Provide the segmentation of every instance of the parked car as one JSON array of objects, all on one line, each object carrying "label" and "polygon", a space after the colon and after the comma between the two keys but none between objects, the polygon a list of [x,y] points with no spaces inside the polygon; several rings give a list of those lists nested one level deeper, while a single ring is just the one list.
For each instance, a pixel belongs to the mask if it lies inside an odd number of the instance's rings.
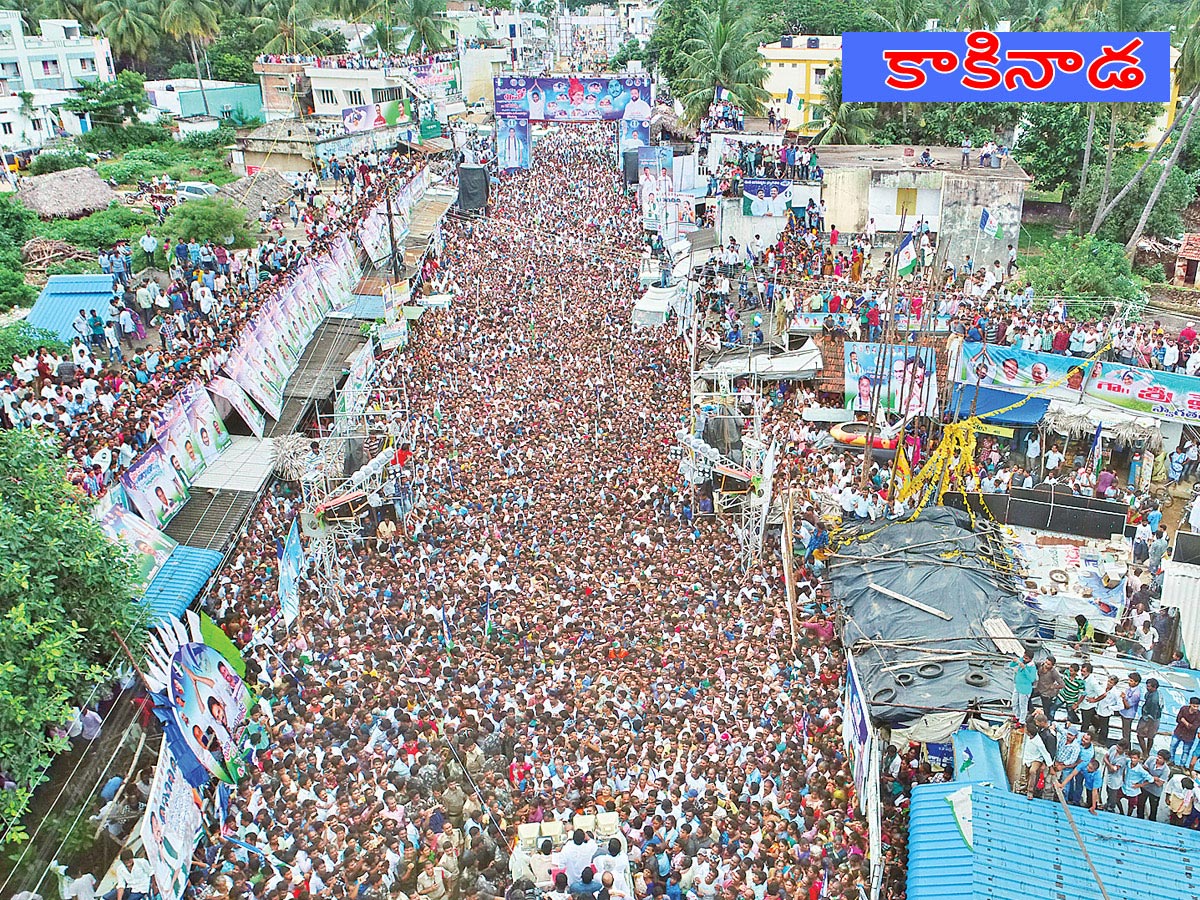
[{"label": "parked car", "polygon": [[202,182],[179,182],[176,187],[176,199],[181,202],[191,199],[202,199],[214,196],[218,192],[218,187],[212,183]]}]

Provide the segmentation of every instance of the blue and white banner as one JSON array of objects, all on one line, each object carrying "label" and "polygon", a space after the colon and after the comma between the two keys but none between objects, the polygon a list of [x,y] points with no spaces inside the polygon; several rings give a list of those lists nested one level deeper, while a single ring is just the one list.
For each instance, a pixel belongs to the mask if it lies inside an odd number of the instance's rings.
[{"label": "blue and white banner", "polygon": [[298,520],[294,519],[280,559],[279,582],[279,593],[282,614],[286,625],[290,627],[299,616],[299,578],[304,566],[304,558],[299,535]]}]

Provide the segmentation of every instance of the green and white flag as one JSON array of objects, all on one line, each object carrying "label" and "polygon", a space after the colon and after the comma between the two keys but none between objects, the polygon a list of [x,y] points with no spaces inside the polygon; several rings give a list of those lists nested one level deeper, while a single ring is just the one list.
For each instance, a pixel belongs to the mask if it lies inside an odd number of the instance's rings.
[{"label": "green and white flag", "polygon": [[896,258],[898,269],[898,274],[902,276],[910,274],[916,269],[918,262],[918,256],[911,232],[903,239],[896,252]]},{"label": "green and white flag", "polygon": [[1002,230],[998,221],[985,207],[981,213],[980,226],[980,230],[989,237],[995,240],[1001,240],[1003,237]]}]

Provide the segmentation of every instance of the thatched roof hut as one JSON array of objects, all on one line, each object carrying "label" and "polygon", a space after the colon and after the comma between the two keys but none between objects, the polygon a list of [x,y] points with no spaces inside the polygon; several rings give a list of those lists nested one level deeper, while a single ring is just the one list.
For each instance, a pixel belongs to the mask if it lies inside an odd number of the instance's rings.
[{"label": "thatched roof hut", "polygon": [[227,198],[247,209],[253,215],[257,215],[265,200],[269,206],[274,207],[287,201],[294,193],[294,188],[283,176],[273,169],[262,169],[253,175],[248,175],[218,189],[218,196]]},{"label": "thatched roof hut", "polygon": [[58,172],[22,178],[18,184],[18,196],[24,205],[43,218],[78,218],[105,208],[119,196],[94,170],[87,167],[78,167]]}]

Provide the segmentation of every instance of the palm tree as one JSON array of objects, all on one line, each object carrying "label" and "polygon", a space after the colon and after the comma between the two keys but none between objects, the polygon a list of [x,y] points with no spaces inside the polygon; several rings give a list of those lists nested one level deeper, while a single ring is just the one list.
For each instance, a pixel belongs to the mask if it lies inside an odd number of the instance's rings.
[{"label": "palm tree", "polygon": [[929,17],[930,6],[928,0],[893,0],[890,7],[881,12],[869,12],[870,17],[877,19],[886,30],[901,33],[918,32],[923,30]]},{"label": "palm tree", "polygon": [[159,20],[151,0],[101,0],[95,6],[96,28],[108,38],[116,56],[137,60],[146,60],[150,54],[159,44],[161,36]]},{"label": "palm tree", "polygon": [[759,114],[771,97],[763,87],[767,74],[758,50],[760,35],[738,0],[718,0],[716,7],[701,14],[692,36],[683,43],[683,70],[676,93],[684,107],[687,119],[694,122],[704,115],[713,99],[717,88],[721,89],[749,115]]},{"label": "palm tree", "polygon": [[214,0],[167,0],[161,14],[162,29],[169,35],[177,40],[186,39],[189,45],[206,114],[211,114],[203,84],[196,43],[210,40],[218,34],[219,30],[217,6]]},{"label": "palm tree", "polygon": [[957,23],[960,29],[968,31],[979,30],[992,30],[1000,19],[994,0],[964,0],[957,18]]},{"label": "palm tree", "polygon": [[397,22],[410,34],[406,52],[410,54],[420,53],[423,49],[428,52],[436,52],[447,48],[450,43],[444,32],[446,5],[445,0],[404,0],[397,11]]},{"label": "palm tree", "polygon": [[396,44],[395,35],[395,29],[381,21],[375,23],[367,34],[362,37],[361,44],[363,53],[374,53],[378,55],[387,55],[392,52]]},{"label": "palm tree", "polygon": [[1024,0],[1019,5],[1015,5],[1012,11],[1012,26],[1014,31],[1035,32],[1049,30],[1048,24],[1054,13],[1056,5],[1053,0]]},{"label": "palm tree", "polygon": [[259,0],[253,14],[248,17],[254,36],[265,39],[262,50],[267,53],[281,53],[306,51],[320,48],[327,40],[326,36],[310,27],[316,13],[311,0]]},{"label": "palm tree", "polygon": [[876,115],[876,107],[844,102],[842,98],[842,66],[836,65],[826,77],[823,87],[824,97],[819,107],[822,112],[821,120],[825,129],[820,139],[820,144],[868,144],[872,136],[872,128]]},{"label": "palm tree", "polygon": [[333,0],[329,5],[332,12],[354,25],[359,50],[363,49],[363,37],[360,30],[360,26],[370,13],[374,5],[373,0]]}]

